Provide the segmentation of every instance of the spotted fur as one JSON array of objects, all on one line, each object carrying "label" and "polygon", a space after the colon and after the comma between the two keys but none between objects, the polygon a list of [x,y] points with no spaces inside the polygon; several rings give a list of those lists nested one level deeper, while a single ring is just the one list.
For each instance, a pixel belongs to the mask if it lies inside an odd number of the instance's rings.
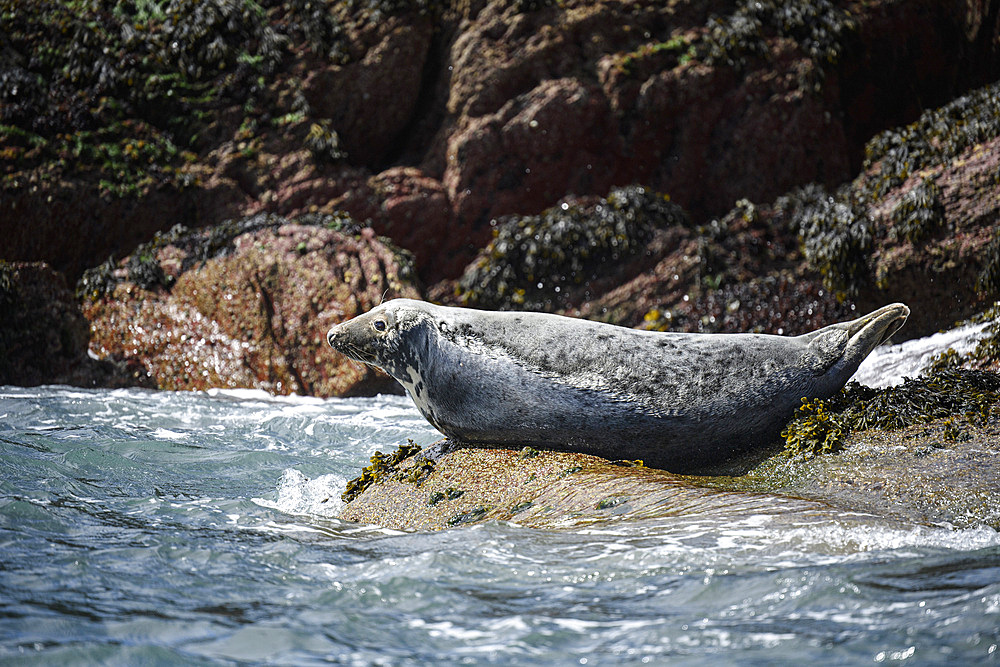
[{"label": "spotted fur", "polygon": [[440,431],[456,441],[538,447],[585,452],[611,459],[643,459],[649,465],[680,471],[723,461],[737,453],[773,442],[803,396],[827,398],[841,388],[873,348],[901,327],[910,310],[903,304],[893,304],[851,322],[835,324],[803,336],[789,337],[758,334],[689,334],[640,331],[596,322],[541,313],[484,311],[446,307],[399,298],[329,330],[329,344],[351,358],[380,367],[404,386],[422,414]]}]

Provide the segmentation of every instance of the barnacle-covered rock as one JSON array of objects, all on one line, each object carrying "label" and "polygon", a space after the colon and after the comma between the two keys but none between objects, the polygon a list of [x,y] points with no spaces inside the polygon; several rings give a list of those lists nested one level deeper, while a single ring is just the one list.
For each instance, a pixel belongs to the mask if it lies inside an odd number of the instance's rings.
[{"label": "barnacle-covered rock", "polygon": [[309,216],[293,221],[277,216],[260,215],[195,232],[178,227],[139,248],[132,257],[87,273],[78,288],[84,298],[84,312],[93,330],[91,348],[97,357],[142,364],[158,388],[180,390],[231,387],[261,388],[273,393],[342,396],[398,390],[390,378],[329,351],[324,334],[333,325],[370,309],[384,298],[417,297],[410,257],[380,241],[371,230],[346,217]]}]

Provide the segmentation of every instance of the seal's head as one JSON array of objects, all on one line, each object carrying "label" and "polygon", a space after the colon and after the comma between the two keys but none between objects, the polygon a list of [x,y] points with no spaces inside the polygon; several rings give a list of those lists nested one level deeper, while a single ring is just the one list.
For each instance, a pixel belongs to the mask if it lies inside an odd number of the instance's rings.
[{"label": "seal's head", "polygon": [[405,384],[412,380],[412,371],[419,367],[417,356],[423,346],[417,344],[421,339],[418,332],[429,316],[422,302],[405,299],[395,299],[331,328],[327,335],[328,342],[336,350],[354,360],[379,367],[397,380]]}]

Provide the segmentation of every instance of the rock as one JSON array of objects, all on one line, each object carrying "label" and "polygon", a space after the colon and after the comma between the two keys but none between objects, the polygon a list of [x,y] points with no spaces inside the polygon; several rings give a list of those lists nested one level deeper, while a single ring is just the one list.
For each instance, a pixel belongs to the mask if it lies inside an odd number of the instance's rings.
[{"label": "rock", "polygon": [[[785,444],[700,469],[697,475],[680,476],[636,466],[635,461],[609,461],[581,454],[470,446],[443,441],[422,452],[412,442],[390,456],[377,453],[361,477],[348,483],[341,518],[404,529],[434,529],[489,520],[508,520],[541,527],[568,527],[610,519],[639,519],[714,512],[718,508],[767,514],[777,511],[793,523],[817,515],[836,519],[861,513],[906,523],[947,523],[963,527],[982,525],[1000,527],[1000,408],[1000,373],[946,368],[893,387],[874,389],[852,383],[830,399],[805,399],[781,435]],[[767,509],[768,502],[783,507]]]},{"label": "rock", "polygon": [[[0,70],[8,85],[0,123],[0,227],[6,259],[45,260],[72,279],[110,255],[122,257],[157,230],[165,231],[178,219],[195,228],[260,212],[288,215],[345,210],[417,253],[418,270],[427,282],[454,277],[490,238],[489,220],[505,214],[535,214],[569,196],[606,196],[611,186],[639,183],[669,195],[700,223],[724,214],[737,198],[768,202],[792,187],[814,181],[833,187],[856,171],[872,133],[912,120],[923,109],[992,79],[998,59],[996,13],[985,0],[851,3],[766,1],[641,3],[599,2],[526,3],[490,0],[458,3],[270,3],[259,12],[241,3],[213,2],[211,12],[192,4],[173,7],[169,18],[127,7],[112,13],[51,3],[38,10],[9,13],[7,53]],[[437,245],[426,240],[443,229]],[[217,35],[209,49],[203,35]]]},{"label": "rock", "polygon": [[613,183],[628,179],[618,167],[622,148],[616,134],[610,108],[600,90],[573,79],[558,79],[543,82],[533,90],[510,101],[494,113],[472,119],[449,139],[447,165],[443,179],[456,216],[468,229],[465,242],[480,246],[489,239],[489,221],[496,216],[521,211],[536,211],[554,203],[567,193],[605,193]]},{"label": "rock", "polygon": [[970,426],[957,441],[943,435],[949,424],[942,420],[895,431],[863,431],[852,435],[842,453],[801,460],[778,452],[751,467],[743,476],[680,476],[659,470],[618,464],[587,455],[544,451],[529,457],[515,449],[455,448],[429,456],[410,456],[344,505],[340,518],[402,530],[435,530],[496,520],[543,528],[573,528],[616,521],[731,513],[734,521],[740,514],[774,515],[794,526],[814,519],[853,521],[866,514],[885,520],[912,523],[947,523],[957,527],[988,526],[1000,529],[1000,462],[1000,429],[995,418],[988,426]]},{"label": "rock", "polygon": [[88,356],[89,326],[67,286],[63,276],[44,263],[0,262],[0,384],[31,386],[43,384],[67,384],[89,387],[151,386],[139,367],[94,360]]},{"label": "rock", "polygon": [[302,87],[302,93],[318,117],[328,119],[338,133],[349,163],[374,167],[383,164],[388,154],[398,149],[401,142],[400,135],[411,121],[422,88],[424,64],[430,48],[434,27],[429,19],[412,15],[405,18],[393,16],[376,24],[375,31],[366,26],[361,28],[357,39],[367,42],[364,55],[358,60],[341,65],[318,62],[309,63],[305,69]]},{"label": "rock", "polygon": [[[347,396],[400,390],[391,378],[331,352],[324,337],[329,327],[374,307],[384,298],[418,297],[408,257],[380,242],[370,228],[350,227],[351,221],[320,216],[301,225],[276,216],[260,216],[198,232],[179,231],[159,239],[111,269],[111,277],[88,274],[83,286],[98,285],[96,297],[84,303],[84,312],[94,330],[92,349],[98,357],[143,363],[158,388],[197,391],[213,387],[258,388],[279,394],[295,393],[322,396]],[[329,228],[343,224],[345,232]]]},{"label": "rock", "polygon": [[771,513],[777,504],[783,512],[830,511],[821,505],[791,498],[766,507],[771,500],[748,494],[726,493],[694,484],[671,473],[642,467],[623,466],[589,455],[545,451],[526,456],[524,450],[459,448],[429,458],[418,455],[408,458],[341,508],[340,518],[400,530],[437,530],[492,521],[511,521],[520,525],[547,529],[576,528],[613,521],[658,518],[692,511],[723,511],[740,501],[744,510]]},{"label": "rock", "polygon": [[455,275],[470,260],[471,250],[454,240],[465,238],[462,230],[455,224],[447,192],[440,182],[427,176],[417,168],[396,166],[378,174],[367,181],[374,201],[379,202],[378,209],[372,217],[372,225],[375,230],[414,253],[417,271],[428,281],[435,281],[446,275]]}]

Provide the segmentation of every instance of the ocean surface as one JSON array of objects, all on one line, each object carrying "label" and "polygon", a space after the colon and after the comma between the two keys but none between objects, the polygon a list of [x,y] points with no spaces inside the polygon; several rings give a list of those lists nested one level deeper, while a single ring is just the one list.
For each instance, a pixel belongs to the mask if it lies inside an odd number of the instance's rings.
[{"label": "ocean surface", "polygon": [[644,521],[614,521],[578,530],[545,531],[498,523],[431,533],[403,533],[338,521],[344,482],[356,475],[374,450],[390,451],[409,438],[424,446],[439,438],[405,397],[335,400],[276,398],[254,391],[164,392],[50,387],[0,387],[0,664],[88,665],[309,664],[386,665],[461,664],[681,664],[981,664],[1000,663],[1000,536],[995,530],[831,519],[797,524],[749,508]]}]

